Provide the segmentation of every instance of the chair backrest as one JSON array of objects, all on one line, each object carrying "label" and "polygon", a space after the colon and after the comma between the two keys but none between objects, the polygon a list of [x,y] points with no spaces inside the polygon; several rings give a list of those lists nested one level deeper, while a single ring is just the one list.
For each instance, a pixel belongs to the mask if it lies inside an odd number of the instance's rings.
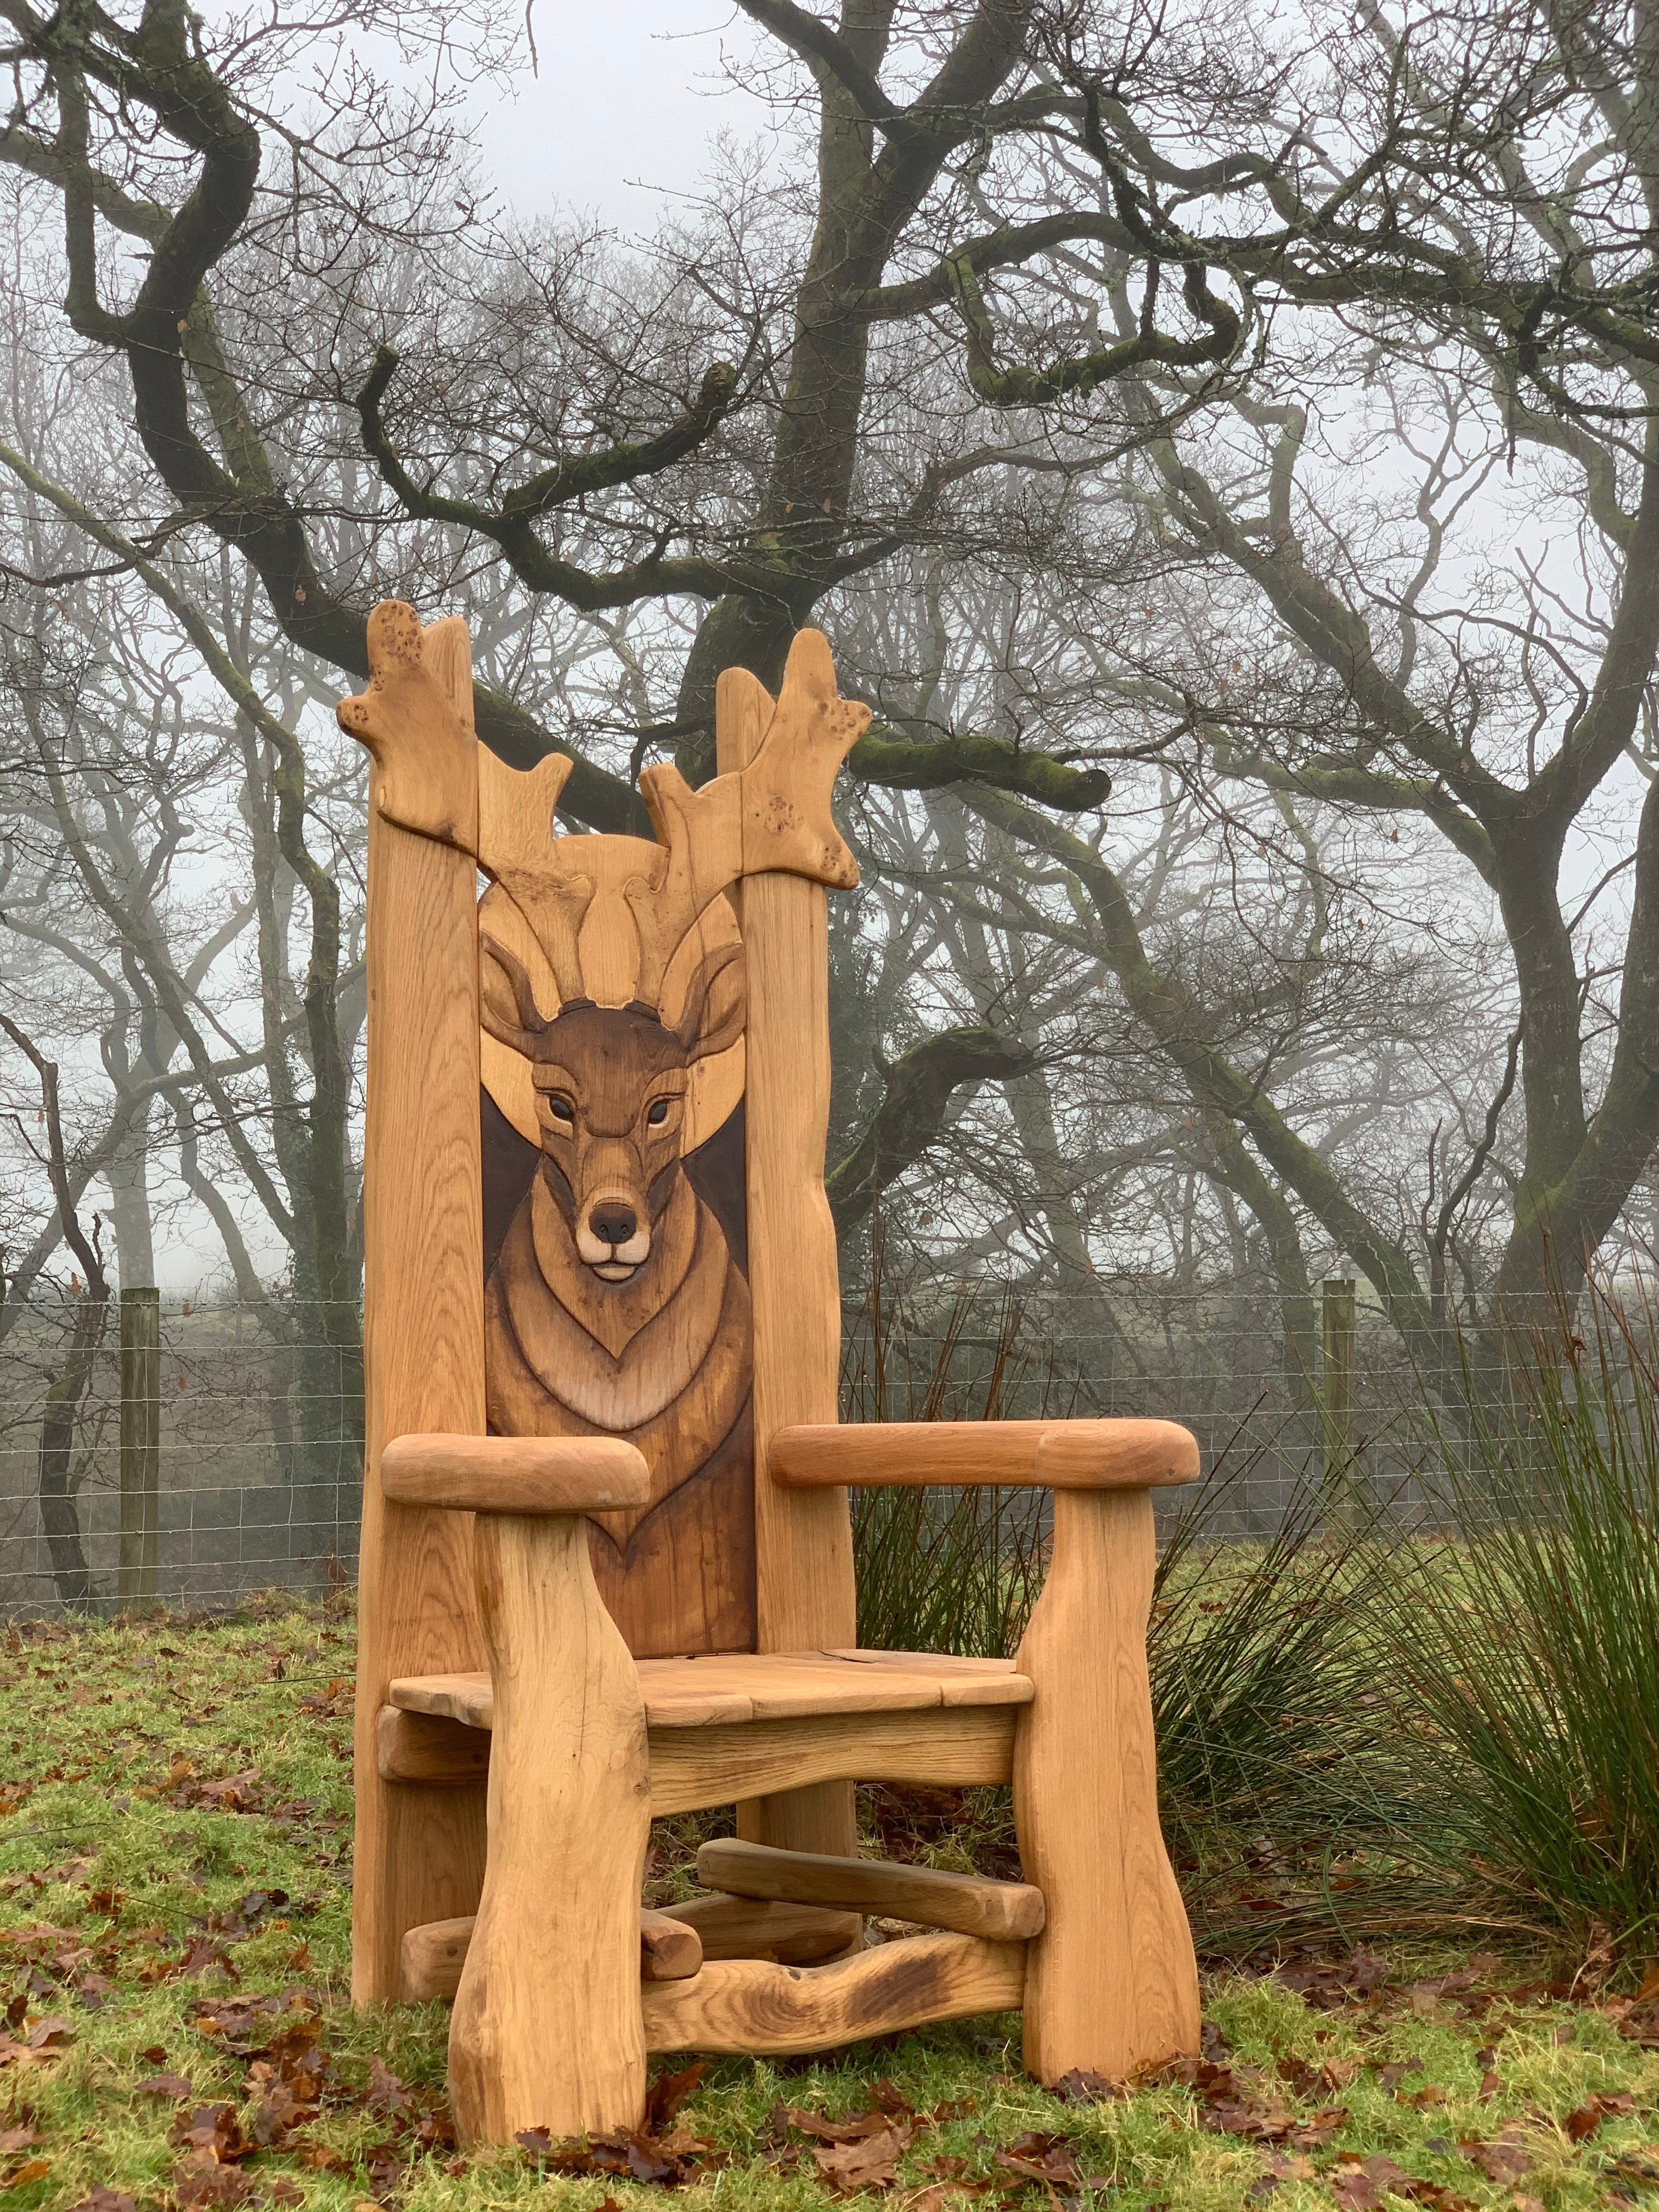
[{"label": "chair backrest", "polygon": [[833,779],[868,711],[838,699],[827,644],[815,631],[797,638],[777,702],[743,670],[720,679],[717,779],[694,793],[670,765],[640,778],[658,839],[559,834],[553,812],[573,763],[556,754],[523,774],[507,768],[473,734],[467,634],[456,621],[422,629],[411,610],[389,602],[370,621],[371,685],[339,717],[371,750],[368,1121],[365,1160],[366,1366],[369,1403],[360,1625],[371,1678],[478,1664],[465,1537],[452,1517],[386,1506],[378,1493],[378,1453],[390,1437],[418,1430],[628,1436],[652,1465],[651,1503],[595,1520],[591,1549],[601,1592],[635,1656],[830,1646],[853,1641],[853,1577],[845,1493],[787,1492],[755,1476],[770,1433],[789,1421],[834,1419],[839,1334],[834,1237],[822,1184],[829,1089],[825,886],[857,881],[829,807]]}]

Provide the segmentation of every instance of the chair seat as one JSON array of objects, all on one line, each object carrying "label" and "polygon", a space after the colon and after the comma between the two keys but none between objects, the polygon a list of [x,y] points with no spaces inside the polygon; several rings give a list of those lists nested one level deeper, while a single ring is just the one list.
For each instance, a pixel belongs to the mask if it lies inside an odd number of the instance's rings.
[{"label": "chair seat", "polygon": [[[745,1654],[639,1661],[637,1666],[650,1729],[678,1729],[828,1715],[1022,1705],[1032,1699],[1035,1685],[1008,1660],[917,1653],[842,1650],[784,1654]],[[390,1683],[389,1703],[404,1711],[443,1717],[487,1729],[494,1721],[491,1685],[487,1672],[403,1677]]]}]

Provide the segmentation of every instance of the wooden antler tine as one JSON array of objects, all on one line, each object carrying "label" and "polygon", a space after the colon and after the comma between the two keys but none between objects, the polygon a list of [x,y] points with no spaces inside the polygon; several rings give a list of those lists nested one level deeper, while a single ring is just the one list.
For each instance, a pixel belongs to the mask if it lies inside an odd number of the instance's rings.
[{"label": "wooden antler tine", "polygon": [[640,965],[632,995],[635,1005],[658,1011],[668,963],[708,906],[743,873],[740,799],[737,779],[722,776],[694,793],[672,764],[663,764],[641,775],[641,787],[664,853],[649,878],[633,878],[623,886],[640,940]]},{"label": "wooden antler tine", "polygon": [[650,878],[634,878],[624,889],[640,937],[641,961],[635,1001],[657,1009],[666,969],[678,946],[715,896],[746,874],[781,871],[846,889],[857,884],[859,870],[832,817],[830,798],[841,763],[871,720],[867,706],[839,699],[829,644],[820,631],[803,630],[793,642],[777,705],[753,761],[738,774],[723,775],[694,793],[671,763],[643,772],[639,783],[665,854]]},{"label": "wooden antler tine", "polygon": [[481,867],[504,888],[523,915],[551,966],[562,1005],[586,1000],[577,947],[581,924],[596,890],[592,875],[575,866],[581,842],[556,835],[553,813],[574,763],[568,757],[551,753],[528,770],[518,771],[481,749],[478,856]]},{"label": "wooden antler tine", "polygon": [[[592,878],[584,875],[535,876],[516,870],[498,878],[525,914],[552,969],[562,1006],[588,1003],[580,964],[578,942],[582,922],[596,890]],[[556,851],[565,841],[555,841]]]}]

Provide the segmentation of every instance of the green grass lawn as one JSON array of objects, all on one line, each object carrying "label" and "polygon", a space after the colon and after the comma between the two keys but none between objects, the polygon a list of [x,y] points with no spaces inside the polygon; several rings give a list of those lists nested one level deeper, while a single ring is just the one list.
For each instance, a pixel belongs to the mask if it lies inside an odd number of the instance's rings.
[{"label": "green grass lawn", "polygon": [[[1099,2103],[1065,2103],[1020,2075],[1017,2020],[988,2018],[848,2050],[818,2063],[719,2061],[696,2076],[650,2140],[629,2147],[456,2154],[443,2097],[446,2010],[435,2005],[357,2015],[349,2007],[351,1618],[347,1611],[272,1605],[237,1618],[10,1632],[0,1786],[0,2190],[7,2209],[274,2205],[473,2212],[520,2204],[643,2206],[672,2187],[692,2205],[799,2208],[880,2197],[907,2210],[1107,2204],[1187,2212],[1273,2201],[1274,2212],[1403,2203],[1512,2209],[1659,2203],[1659,2055],[1629,2031],[1659,2038],[1659,2003],[1581,1983],[1575,2000],[1548,1986],[1549,1961],[1398,1952],[1206,1983],[1206,2057]],[[684,1825],[661,1837],[653,1876],[659,1899],[680,1893]]]}]

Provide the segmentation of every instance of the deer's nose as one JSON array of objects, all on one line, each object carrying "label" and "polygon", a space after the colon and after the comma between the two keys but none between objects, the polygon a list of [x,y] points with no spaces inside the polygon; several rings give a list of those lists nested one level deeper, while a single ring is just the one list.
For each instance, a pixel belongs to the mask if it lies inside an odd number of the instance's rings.
[{"label": "deer's nose", "polygon": [[617,1247],[625,1244],[635,1236],[637,1224],[635,1212],[624,1206],[602,1204],[593,1209],[589,1217],[589,1226],[594,1237],[600,1241]]}]

